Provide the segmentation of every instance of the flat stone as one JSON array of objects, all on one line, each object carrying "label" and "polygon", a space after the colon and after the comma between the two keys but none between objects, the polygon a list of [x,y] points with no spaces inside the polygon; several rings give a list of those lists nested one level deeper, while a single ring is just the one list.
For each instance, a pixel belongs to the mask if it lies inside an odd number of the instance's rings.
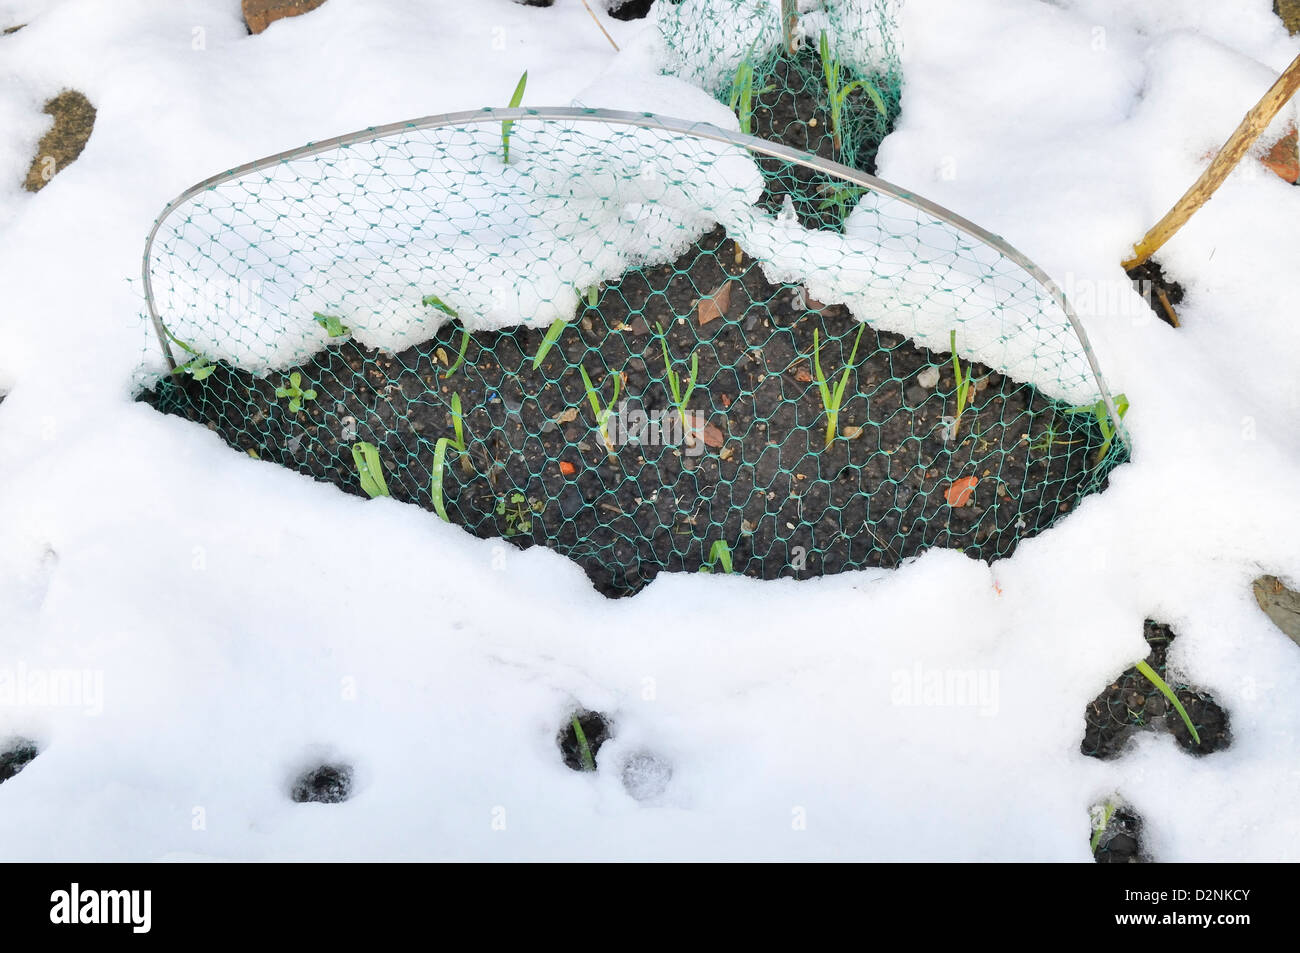
[{"label": "flat stone", "polygon": [[41,139],[25,180],[24,188],[32,192],[38,192],[60,171],[80,156],[92,132],[96,116],[96,109],[83,94],[75,90],[66,90],[46,102],[44,112],[54,117],[54,125]]},{"label": "flat stone", "polygon": [[1300,594],[1286,587],[1277,577],[1266,575],[1256,579],[1253,584],[1254,594],[1261,609],[1280,630],[1300,646]]}]

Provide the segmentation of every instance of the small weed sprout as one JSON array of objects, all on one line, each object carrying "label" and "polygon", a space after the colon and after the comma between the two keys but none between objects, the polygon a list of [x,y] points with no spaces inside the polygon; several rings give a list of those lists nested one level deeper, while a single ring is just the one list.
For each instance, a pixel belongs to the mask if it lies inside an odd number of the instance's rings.
[{"label": "small weed sprout", "polygon": [[1147,678],[1173,706],[1178,713],[1189,732],[1194,743],[1200,745],[1199,735],[1190,717],[1172,689],[1167,683],[1146,661],[1142,660],[1136,663],[1136,670]]},{"label": "small weed sprout", "polygon": [[459,393],[453,393],[451,400],[451,411],[454,433],[454,438],[442,437],[436,441],[432,468],[431,489],[431,496],[435,511],[443,521],[450,522],[445,506],[444,495],[444,477],[448,450],[455,450],[460,459],[462,469],[467,473],[472,471],[463,431],[463,419],[462,406]]},{"label": "small weed sprout", "polygon": [[351,447],[354,464],[359,476],[361,488],[370,498],[381,497],[389,497],[389,493],[377,446],[366,442],[360,442]]},{"label": "small weed sprout", "polygon": [[616,456],[616,451],[608,431],[608,421],[613,412],[613,407],[617,403],[622,382],[621,375],[617,374],[612,375],[615,381],[612,397],[607,405],[603,408],[598,389],[593,383],[585,368],[579,364],[579,371],[585,387],[587,397],[594,414],[600,434],[610,457]]},{"label": "small weed sprout", "polygon": [[835,210],[839,222],[843,223],[849,216],[854,206],[867,191],[864,187],[840,184],[824,186],[821,191],[822,195],[827,196],[818,203],[818,209],[824,211]]},{"label": "small weed sprout", "polygon": [[596,764],[584,731],[580,723],[579,718],[576,714],[572,716],[572,725],[580,753],[582,768],[583,772],[596,772]]},{"label": "small weed sprout", "polygon": [[[1074,408],[1067,410],[1067,414],[1091,413],[1096,419],[1103,438],[1103,443],[1097,453],[1095,460],[1098,464],[1105,459],[1109,452],[1112,445],[1115,432],[1104,400],[1100,400],[1091,406]],[[1125,393],[1115,395],[1113,399],[1118,416],[1122,421],[1130,405]]]},{"label": "small weed sprout", "polygon": [[530,532],[532,528],[532,515],[543,511],[545,503],[528,499],[521,493],[515,492],[507,499],[501,499],[498,503],[495,511],[498,516],[504,517],[506,524],[506,536]]},{"label": "small weed sprout", "polygon": [[955,391],[957,406],[955,415],[947,437],[951,440],[957,440],[961,419],[969,401],[972,385],[971,375],[969,367],[963,370],[956,348],[956,331],[952,330],[950,337],[950,344],[954,371]]},{"label": "small weed sprout", "polygon": [[470,338],[470,333],[468,329],[463,330],[457,359],[443,374],[444,379],[451,377],[464,362]]},{"label": "small weed sprout", "polygon": [[688,420],[688,405],[696,385],[698,374],[698,353],[692,353],[690,361],[690,373],[683,388],[683,381],[673,369],[671,357],[668,350],[666,333],[660,323],[658,325],[665,366],[665,376],[672,400],[677,410],[683,426],[683,435],[691,432],[691,426]]},{"label": "small weed sprout", "polygon": [[872,84],[865,80],[856,80],[843,86],[842,66],[839,60],[831,50],[827,33],[823,30],[820,36],[819,50],[827,87],[833,143],[837,153],[842,151],[842,133],[843,107],[849,95],[857,89],[861,89],[870,99],[882,117],[886,115],[886,105],[881,94]]},{"label": "small weed sprout", "polygon": [[1054,423],[1049,423],[1039,437],[1031,442],[1027,433],[1022,437],[1022,441],[1026,443],[1029,451],[1044,454],[1049,454],[1053,446],[1066,446],[1076,444],[1080,440],[1060,439],[1063,432],[1055,429]]},{"label": "small weed sprout", "polygon": [[832,389],[820,364],[820,346],[819,331],[814,328],[813,357],[816,384],[820,393],[827,418],[825,448],[829,448],[838,434],[838,421],[851,370],[854,364],[860,340],[865,328],[864,324],[859,327],[849,360],[845,365],[839,383]]},{"label": "small weed sprout", "polygon": [[302,375],[298,372],[293,372],[290,376],[288,386],[283,386],[276,389],[275,396],[282,399],[289,398],[288,409],[291,414],[297,414],[306,402],[317,399],[317,392],[313,389],[309,388],[305,390],[301,389]]},{"label": "small weed sprout", "polygon": [[313,313],[314,320],[324,328],[329,338],[333,339],[344,336],[349,333],[351,329],[348,326],[344,325],[339,317],[332,315],[328,315],[318,312]]},{"label": "small weed sprout", "polygon": [[568,321],[556,320],[549,326],[543,339],[533,359],[532,366],[534,370],[538,369],[548,353],[554,346],[568,325]]},{"label": "small weed sprout", "polygon": [[202,381],[212,374],[216,370],[216,365],[212,364],[207,357],[203,355],[194,348],[178,338],[164,327],[164,332],[169,339],[188,354],[192,355],[191,359],[173,368],[172,374],[176,375],[188,373],[195,381]]},{"label": "small weed sprout", "polygon": [[716,572],[720,568],[723,573],[730,574],[734,572],[731,550],[725,540],[717,540],[712,545],[709,551],[708,560],[700,567],[699,572],[704,573]]},{"label": "small weed sprout", "polygon": [[[510,142],[514,120],[502,121],[502,134],[503,162],[508,165],[510,161]],[[526,70],[522,75],[513,94],[509,103],[509,108],[517,108],[521,104],[527,81],[528,74]]]}]

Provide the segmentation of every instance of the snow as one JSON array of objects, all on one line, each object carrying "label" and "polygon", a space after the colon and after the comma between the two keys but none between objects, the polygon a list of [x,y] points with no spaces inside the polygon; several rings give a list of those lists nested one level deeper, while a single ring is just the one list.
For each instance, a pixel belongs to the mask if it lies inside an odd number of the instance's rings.
[{"label": "snow", "polygon": [[[1266,80],[1300,50],[1260,0],[1239,3],[998,0],[910,0],[901,20],[904,79],[901,125],[881,149],[881,174],[1003,235],[1071,289],[1113,389],[1127,392],[1136,458],[1059,525],[991,567],[938,549],[893,572],[859,572],[806,582],[664,575],[632,600],[606,602],[563,557],[476,539],[410,506],[360,499],[230,451],[214,434],[131,401],[134,371],[150,344],[134,286],[144,236],[163,204],[193,182],[243,161],[370,125],[506,101],[521,70],[530,70],[528,103],[633,106],[656,72],[645,52],[654,21],[604,22],[629,55],[617,57],[576,0],[539,10],[501,1],[337,0],[248,38],[227,0],[0,2],[0,24],[30,22],[0,46],[0,260],[0,733],[37,740],[42,754],[0,789],[0,854],[4,859],[597,858],[1088,860],[1088,807],[1116,792],[1143,817],[1147,850],[1160,860],[1298,860],[1298,651],[1255,607],[1248,582],[1263,571],[1300,584],[1297,413],[1300,193],[1248,162],[1159,257],[1188,290],[1179,332],[1136,312],[1118,260],[1191,181]],[[1149,615],[1175,626],[1172,666],[1230,710],[1234,744],[1196,760],[1157,734],[1107,764],[1080,755],[1084,704],[1145,651],[1140,629]],[[39,105],[65,85],[83,90],[100,111],[83,156],[34,196],[18,186],[47,119]],[[554,737],[575,707],[608,712],[615,725],[595,777],[562,766]],[[6,700],[5,680],[28,672],[102,675],[102,696],[56,705]],[[286,792],[299,769],[335,757],[355,766],[357,793],[343,805],[293,804]],[[984,687],[972,697],[924,694],[932,678]],[[647,753],[672,767],[665,787],[642,761]]]}]

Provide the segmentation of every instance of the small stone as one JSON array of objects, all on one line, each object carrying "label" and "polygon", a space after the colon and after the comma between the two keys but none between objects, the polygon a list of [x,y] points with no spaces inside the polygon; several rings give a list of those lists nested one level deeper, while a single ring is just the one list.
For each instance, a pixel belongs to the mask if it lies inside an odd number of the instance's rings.
[{"label": "small stone", "polygon": [[939,369],[932,365],[921,370],[917,375],[916,381],[922,387],[928,389],[933,389],[938,385],[940,377]]}]

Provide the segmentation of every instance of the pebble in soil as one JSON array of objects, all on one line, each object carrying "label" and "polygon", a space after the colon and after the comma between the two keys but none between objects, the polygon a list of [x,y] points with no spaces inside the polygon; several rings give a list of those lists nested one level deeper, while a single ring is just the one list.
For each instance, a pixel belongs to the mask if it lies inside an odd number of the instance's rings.
[{"label": "pebble in soil", "polygon": [[336,763],[318,765],[302,773],[293,784],[290,794],[292,800],[299,803],[341,803],[351,796],[353,784],[353,772],[350,765]]},{"label": "pebble in soil", "polygon": [[[1105,760],[1120,756],[1136,731],[1161,730],[1171,732],[1180,748],[1192,755],[1203,756],[1228,747],[1231,742],[1228,712],[1218,704],[1210,693],[1178,682],[1169,683],[1196,728],[1201,743],[1196,744],[1181,717],[1149,680],[1134,667],[1125,671],[1085,708],[1085,733],[1080,747],[1083,754]],[[1168,682],[1166,663],[1168,648],[1176,635],[1169,626],[1146,619],[1143,634],[1151,650],[1145,661]]]},{"label": "pebble in soil", "polygon": [[[958,549],[977,559],[1001,558],[1072,510],[1082,497],[1106,487],[1106,473],[1123,455],[1117,441],[1104,462],[1095,461],[1102,440],[1091,414],[1075,414],[1026,385],[977,365],[967,369],[976,383],[955,437],[950,433],[957,399],[951,357],[859,324],[843,306],[821,306],[796,285],[776,285],[718,227],[674,263],[635,270],[600,290],[595,307],[584,306],[535,369],[542,333],[526,328],[472,333],[460,366],[461,329],[449,321],[431,341],[394,354],[365,349],[345,337],[296,367],[262,378],[220,363],[204,380],[169,375],[140,399],[205,425],[238,450],[362,494],[350,447],[360,440],[377,445],[391,497],[434,510],[431,480],[436,441],[453,435],[451,400],[460,395],[467,452],[448,454],[442,487],[449,519],[480,538],[503,538],[523,548],[544,544],[580,564],[599,591],[613,598],[637,593],[661,571],[699,571],[716,541],[728,544],[736,572],[758,578],[806,578],[868,567],[892,568],[934,546]],[[647,418],[679,431],[666,377],[658,326],[665,327],[672,367],[680,375],[698,357],[698,380],[688,408],[704,435],[689,446],[639,424]],[[827,419],[811,361],[816,338],[825,375],[836,384],[864,327],[833,441],[826,446]],[[589,404],[580,366],[608,403],[617,374],[622,388],[607,448]],[[296,370],[316,396],[294,413],[276,392]],[[698,304],[705,297],[719,305],[715,318],[701,324]]]},{"label": "pebble in soil", "polygon": [[0,751],[0,783],[10,780],[27,766],[39,753],[36,745],[28,739],[12,739]]},{"label": "pebble in soil", "polygon": [[1142,821],[1137,815],[1123,807],[1118,807],[1112,814],[1093,851],[1094,860],[1098,863],[1140,863],[1148,860],[1142,852],[1141,841]]},{"label": "pebble in soil", "polygon": [[586,710],[572,713],[564,723],[557,735],[557,743],[565,765],[575,771],[587,770],[584,764],[581,747],[573,723],[573,718],[576,716],[585,738],[594,765],[598,766],[598,752],[600,747],[612,737],[610,722],[603,714]]}]

